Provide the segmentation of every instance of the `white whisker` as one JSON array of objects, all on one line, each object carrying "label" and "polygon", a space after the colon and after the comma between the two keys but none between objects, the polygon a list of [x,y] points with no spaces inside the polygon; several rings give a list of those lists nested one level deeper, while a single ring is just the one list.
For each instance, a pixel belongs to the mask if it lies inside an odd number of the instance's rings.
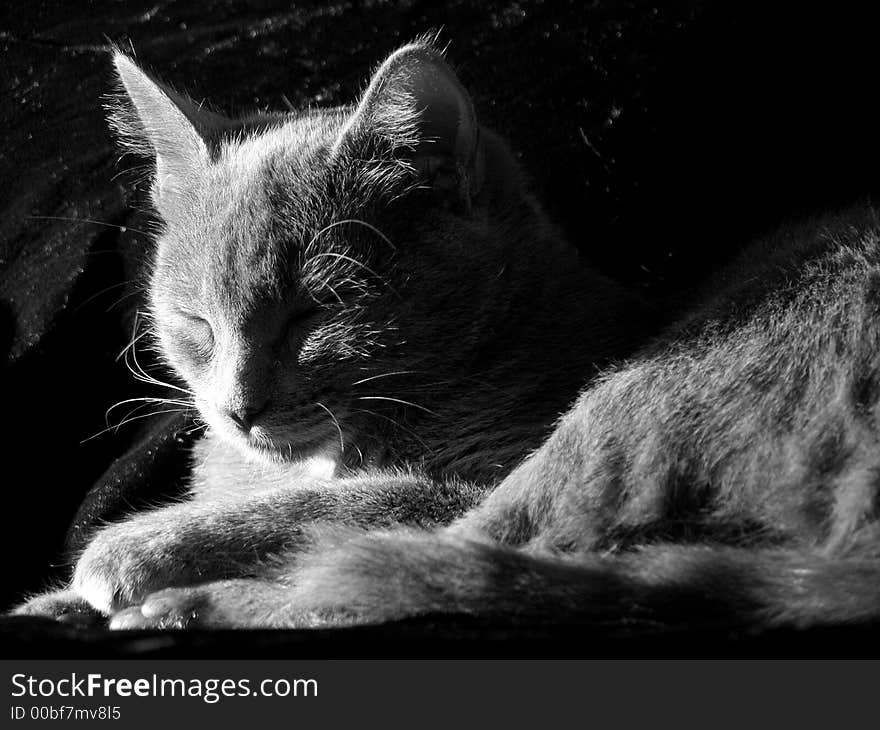
[{"label": "white whisker", "polygon": [[355,398],[358,400],[380,400],[393,402],[404,405],[413,407],[436,416],[437,413],[426,407],[412,402],[396,398],[381,396],[362,396]]},{"label": "white whisker", "polygon": [[137,397],[123,400],[116,403],[105,411],[105,422],[109,417],[110,413],[117,408],[128,403],[140,402],[144,405],[148,405],[154,403],[187,407],[194,407],[193,403],[189,401],[151,397]]},{"label": "white whisker", "polygon": [[397,375],[416,374],[421,371],[417,371],[408,370],[406,371],[395,371],[372,376],[356,381],[350,385],[355,386],[374,380]]},{"label": "white whisker", "polygon": [[[150,384],[177,391],[189,396],[195,396],[190,390],[168,383],[159,380],[145,371],[137,359],[136,344],[140,339],[149,333],[149,330],[144,330],[141,334],[135,334],[130,342],[123,350],[120,355],[129,370],[137,380]],[[136,311],[133,330],[136,333],[139,325],[139,318],[142,312]],[[128,357],[129,352],[131,355],[131,363]]]},{"label": "white whisker", "polygon": [[144,231],[127,226],[92,219],[60,216],[27,216],[28,219],[35,220],[51,220],[86,223],[115,228],[123,232],[130,231],[144,235],[149,236],[150,234]]},{"label": "white whisker", "polygon": [[[128,285],[133,284],[134,280],[127,280],[110,285],[96,292],[87,298],[77,306],[73,313],[75,313],[79,311],[89,303],[103,294],[115,289]],[[139,292],[143,290],[139,288]],[[132,293],[138,293],[137,291]]]},{"label": "white whisker", "polygon": [[361,262],[347,255],[335,252],[322,252],[313,255],[309,260],[325,257],[331,257],[347,261],[360,267],[376,278],[383,282],[395,295],[400,296],[398,292],[382,277],[370,268]]},{"label": "white whisker", "polygon": [[381,418],[389,422],[398,428],[414,437],[429,453],[435,453],[421,437],[414,431],[398,422],[397,420],[383,414],[367,409],[355,409],[355,412],[360,412],[369,414],[376,417]]},{"label": "white whisker", "polygon": [[332,229],[340,225],[353,223],[364,227],[373,232],[389,245],[391,249],[397,251],[396,247],[384,233],[374,226],[360,219],[349,218],[333,222],[318,231],[309,242],[305,249],[307,253],[320,236]]},{"label": "white whisker", "polygon": [[116,358],[117,363],[121,359],[125,357],[130,348],[134,347],[137,341],[149,334],[149,330],[145,330],[139,334],[134,335],[132,339],[120,352]]},{"label": "white whisker", "polygon": [[345,453],[345,446],[344,442],[343,433],[338,421],[329,408],[319,402],[314,403],[324,410],[329,415],[337,429],[339,434],[341,450],[340,455],[341,456]]},{"label": "white whisker", "polygon": [[136,420],[171,413],[184,413],[188,409],[170,409],[131,417],[124,420],[115,426],[110,426],[80,441],[80,445],[94,439],[110,431],[118,432],[121,427]]},{"label": "white whisker", "polygon": [[113,302],[110,306],[105,309],[105,312],[109,312],[115,307],[125,300],[132,297],[140,295],[146,290],[139,288],[133,291],[125,293]]}]

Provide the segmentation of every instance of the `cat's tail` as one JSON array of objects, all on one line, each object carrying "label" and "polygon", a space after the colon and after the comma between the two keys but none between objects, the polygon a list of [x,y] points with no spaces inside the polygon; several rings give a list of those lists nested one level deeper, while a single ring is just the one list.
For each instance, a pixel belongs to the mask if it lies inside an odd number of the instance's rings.
[{"label": "cat's tail", "polygon": [[536,554],[447,532],[431,533],[407,530],[360,535],[333,530],[317,536],[321,546],[290,574],[293,605],[313,612],[353,617],[360,621],[378,621],[432,613],[522,617],[544,620],[594,623],[624,621],[678,625],[697,620],[768,626],[867,621],[880,617],[880,559],[835,558],[791,550],[698,545],[652,545],[626,555],[564,558]]}]

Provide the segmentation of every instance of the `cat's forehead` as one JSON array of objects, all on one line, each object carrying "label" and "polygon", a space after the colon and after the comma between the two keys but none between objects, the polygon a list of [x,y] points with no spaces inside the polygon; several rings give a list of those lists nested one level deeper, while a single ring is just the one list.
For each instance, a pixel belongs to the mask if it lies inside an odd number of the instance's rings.
[{"label": "cat's forehead", "polygon": [[245,125],[243,130],[228,137],[220,145],[216,159],[218,165],[238,170],[259,168],[268,162],[282,159],[292,164],[307,161],[316,151],[326,149],[332,145],[338,135],[344,119],[344,109],[318,110],[305,113],[284,115],[272,119]]},{"label": "cat's forehead", "polygon": [[330,113],[292,118],[256,133],[232,138],[222,146],[215,160],[206,171],[187,213],[170,227],[163,253],[169,271],[186,272],[192,295],[242,307],[250,307],[262,299],[272,299],[287,291],[295,280],[298,259],[334,206],[327,198],[327,180],[330,150],[338,132],[341,116]]},{"label": "cat's forehead", "polygon": [[[222,144],[214,161],[204,175],[197,206],[212,215],[224,209],[235,215],[246,214],[250,208],[261,212],[272,206],[284,206],[285,198],[298,199],[309,199],[324,183],[330,149],[340,126],[332,115],[315,115],[293,118],[254,133],[235,135]],[[257,206],[248,205],[252,200]]]}]

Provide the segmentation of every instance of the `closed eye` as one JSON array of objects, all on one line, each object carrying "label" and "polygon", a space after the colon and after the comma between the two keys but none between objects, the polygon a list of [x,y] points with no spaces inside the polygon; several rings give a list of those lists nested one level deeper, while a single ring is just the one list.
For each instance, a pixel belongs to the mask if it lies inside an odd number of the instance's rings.
[{"label": "closed eye", "polygon": [[182,310],[180,314],[183,321],[180,328],[180,332],[183,338],[190,347],[196,351],[199,356],[206,359],[210,357],[214,346],[214,332],[210,323],[205,318]]}]

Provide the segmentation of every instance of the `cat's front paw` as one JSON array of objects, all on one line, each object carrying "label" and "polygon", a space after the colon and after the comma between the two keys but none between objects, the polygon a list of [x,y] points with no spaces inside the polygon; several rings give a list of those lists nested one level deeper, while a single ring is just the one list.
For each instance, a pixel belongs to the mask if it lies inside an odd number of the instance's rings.
[{"label": "cat's front paw", "polygon": [[144,520],[116,524],[98,533],[82,554],[76,565],[72,585],[74,591],[97,610],[107,614],[141,602],[146,595],[171,585],[195,582],[186,567],[185,556],[176,555],[169,536],[163,528]]},{"label": "cat's front paw", "polygon": [[161,590],[148,596],[141,605],[132,606],[113,615],[109,625],[111,629],[168,629],[269,627],[290,624],[285,621],[279,622],[278,615],[285,605],[283,589],[270,583],[254,579],[241,579],[214,582],[201,585]]},{"label": "cat's front paw", "polygon": [[106,617],[97,611],[72,590],[59,590],[38,595],[31,598],[11,611],[9,615],[20,616],[35,616],[51,618],[61,622],[85,628],[103,626],[106,622]]},{"label": "cat's front paw", "polygon": [[152,594],[140,605],[133,606],[118,612],[111,617],[109,627],[114,630],[137,629],[181,629],[201,627],[221,626],[228,625],[223,622],[219,624],[212,620],[218,613],[202,589],[198,587],[171,588]]}]

